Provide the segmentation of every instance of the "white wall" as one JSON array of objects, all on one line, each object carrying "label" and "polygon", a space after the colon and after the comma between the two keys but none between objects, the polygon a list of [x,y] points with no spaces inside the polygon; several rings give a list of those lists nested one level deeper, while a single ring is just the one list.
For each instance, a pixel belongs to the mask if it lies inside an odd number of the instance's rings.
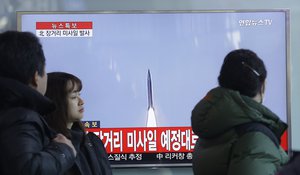
[{"label": "white wall", "polygon": [[[292,141],[292,148],[295,150],[300,150],[300,127],[297,126],[300,124],[300,68],[300,39],[299,33],[300,31],[300,0],[218,0],[140,0],[21,0],[1,0],[0,5],[0,32],[9,29],[16,29],[15,11],[71,11],[106,10],[192,10],[223,9],[290,9],[290,23],[291,27],[290,34],[290,48],[291,74],[290,78],[291,86],[291,119]],[[191,168],[174,168],[170,169],[166,168],[164,169],[118,169],[114,170],[115,174],[175,174],[192,174]]]}]

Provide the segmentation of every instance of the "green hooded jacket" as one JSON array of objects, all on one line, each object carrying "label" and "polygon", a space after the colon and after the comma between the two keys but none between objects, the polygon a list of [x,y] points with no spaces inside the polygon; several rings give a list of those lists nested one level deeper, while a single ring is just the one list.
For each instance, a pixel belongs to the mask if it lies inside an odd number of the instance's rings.
[{"label": "green hooded jacket", "polygon": [[274,134],[278,139],[283,134],[287,127],[285,123],[281,121],[279,117],[261,104],[246,96],[240,95],[240,92],[218,87],[209,92],[193,109],[191,118],[193,131],[199,138],[195,146],[193,157],[193,170],[195,175],[274,175],[280,166],[288,161],[288,156],[282,148],[277,146],[268,136],[261,132],[247,132],[240,137],[234,127],[239,125],[251,122],[258,122],[267,126]]}]

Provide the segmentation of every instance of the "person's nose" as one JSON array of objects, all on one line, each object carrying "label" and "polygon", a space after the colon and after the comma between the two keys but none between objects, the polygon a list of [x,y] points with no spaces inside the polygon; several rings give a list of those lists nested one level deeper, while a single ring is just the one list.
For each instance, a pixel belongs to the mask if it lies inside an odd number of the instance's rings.
[{"label": "person's nose", "polygon": [[84,105],[84,102],[82,98],[80,96],[79,99],[79,104],[80,106]]}]

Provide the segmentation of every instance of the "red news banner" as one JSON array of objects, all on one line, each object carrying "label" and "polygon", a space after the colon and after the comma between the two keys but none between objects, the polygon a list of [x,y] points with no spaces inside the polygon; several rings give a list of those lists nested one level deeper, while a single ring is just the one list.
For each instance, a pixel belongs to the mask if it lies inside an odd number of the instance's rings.
[{"label": "red news banner", "polygon": [[[134,166],[140,164],[151,164],[168,165],[172,164],[181,165],[191,164],[192,160],[192,153],[196,142],[198,138],[192,131],[191,127],[155,127],[149,128],[145,127],[137,128],[99,128],[100,122],[93,122],[89,123],[87,122],[83,124],[87,127],[87,132],[93,132],[101,138],[108,153],[108,158],[113,166],[131,165]],[[287,134],[285,133],[282,138],[282,142],[281,146],[287,151]]]},{"label": "red news banner", "polygon": [[[198,137],[193,133],[191,127],[154,127],[150,128],[144,127],[139,128],[87,128],[87,132],[93,132],[97,135],[102,139],[108,153],[153,153],[164,152],[162,153],[171,152],[192,152]],[[281,146],[287,151],[287,134],[285,133],[282,137],[282,141]]]},{"label": "red news banner", "polygon": [[192,152],[197,139],[197,136],[193,134],[190,127],[157,127],[153,128],[99,128],[95,129],[89,128],[88,131],[93,132],[101,138],[105,146],[108,153],[151,153],[164,152],[162,153],[171,152]]},{"label": "red news banner", "polygon": [[51,22],[36,22],[36,35],[39,37],[92,37],[93,35],[93,22],[89,21],[55,21]]}]

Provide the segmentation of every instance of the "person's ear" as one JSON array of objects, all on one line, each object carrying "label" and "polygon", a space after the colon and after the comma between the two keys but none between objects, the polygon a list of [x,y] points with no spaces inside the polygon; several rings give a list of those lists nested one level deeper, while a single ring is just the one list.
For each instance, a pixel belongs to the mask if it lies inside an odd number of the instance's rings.
[{"label": "person's ear", "polygon": [[31,80],[30,85],[31,86],[35,88],[37,88],[39,79],[38,75],[39,76],[38,72],[37,70],[34,74],[34,76]]},{"label": "person's ear", "polygon": [[260,98],[260,103],[263,103],[264,99],[265,91],[265,86],[266,82],[265,80],[262,84],[260,92],[260,96],[261,100]]},{"label": "person's ear", "polygon": [[262,84],[261,90],[261,94],[262,92],[264,95],[265,92],[266,82],[265,80]]}]

